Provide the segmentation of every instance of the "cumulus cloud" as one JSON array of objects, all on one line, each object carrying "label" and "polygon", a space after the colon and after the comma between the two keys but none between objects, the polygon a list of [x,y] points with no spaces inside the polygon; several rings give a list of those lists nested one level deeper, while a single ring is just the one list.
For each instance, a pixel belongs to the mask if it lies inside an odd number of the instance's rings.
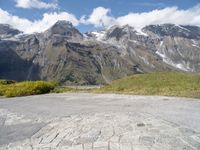
[{"label": "cumulus cloud", "polygon": [[53,8],[53,9],[57,8],[57,3],[53,2],[55,3],[47,3],[40,0],[15,0],[16,2],[16,7],[25,8],[25,9],[30,8],[35,8],[42,9],[42,8],[46,9]]},{"label": "cumulus cloud", "polygon": [[99,7],[95,8],[89,17],[83,16],[80,20],[81,23],[86,24],[92,24],[96,26],[96,27],[105,26],[109,26],[109,25],[114,23],[115,21],[115,19],[113,17],[109,16],[109,14],[111,11],[112,10],[102,7]]},{"label": "cumulus cloud", "polygon": [[132,26],[137,29],[140,29],[147,25],[154,24],[159,24],[170,23],[182,25],[195,25],[200,26],[200,4],[192,8],[186,10],[180,9],[177,7],[168,7],[161,9],[156,9],[152,11],[148,12],[138,13],[134,13],[130,12],[129,14],[122,16],[116,17],[112,17],[109,15],[110,9],[105,8],[101,7],[95,8],[91,14],[87,17],[86,16],[82,18],[82,23],[91,24],[95,26],[106,26],[108,27],[116,24],[119,25],[128,25]]},{"label": "cumulus cloud", "polygon": [[93,25],[96,27],[109,27],[113,25],[129,25],[139,30],[147,25],[154,24],[158,24],[171,23],[181,25],[193,25],[200,26],[200,4],[192,8],[184,10],[177,7],[168,7],[161,9],[157,9],[147,12],[139,13],[135,13],[131,12],[127,15],[116,17],[112,17],[110,8],[99,7],[95,8],[89,16],[84,16],[80,18],[82,19],[77,19],[75,15],[67,12],[60,12],[44,13],[42,18],[37,20],[32,21],[25,18],[21,18],[17,16],[11,14],[4,10],[0,9],[0,23],[9,24],[18,29],[26,33],[39,32],[45,31],[47,29],[59,20],[63,20],[70,21],[75,26],[82,24],[88,25],[89,24]]},{"label": "cumulus cloud", "polygon": [[42,19],[33,21],[31,21],[27,19],[18,17],[19,16],[15,16],[0,8],[0,23],[5,24],[9,24],[15,28],[19,29],[20,30],[26,32],[24,33],[42,32],[46,30],[54,24],[59,20],[64,20],[72,22],[73,25],[76,26],[79,24],[79,20],[72,14],[65,12],[55,13],[57,12],[51,13],[47,13],[43,14],[43,15]]}]

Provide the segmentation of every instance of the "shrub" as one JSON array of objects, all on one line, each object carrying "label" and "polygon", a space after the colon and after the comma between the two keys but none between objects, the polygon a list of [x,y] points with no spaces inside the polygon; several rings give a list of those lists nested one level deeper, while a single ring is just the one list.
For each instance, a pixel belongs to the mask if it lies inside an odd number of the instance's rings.
[{"label": "shrub", "polygon": [[3,96],[5,92],[5,86],[0,84],[0,96]]},{"label": "shrub", "polygon": [[48,93],[56,87],[58,85],[54,82],[37,81],[28,81],[26,82],[21,82],[9,85],[4,89],[3,94],[4,96],[8,97],[25,96],[40,94],[43,94]]},{"label": "shrub", "polygon": [[15,81],[9,80],[0,80],[0,96],[3,96],[7,88],[7,85],[15,83]]},{"label": "shrub", "polygon": [[0,80],[0,85],[6,85],[16,83],[16,81],[12,80]]}]

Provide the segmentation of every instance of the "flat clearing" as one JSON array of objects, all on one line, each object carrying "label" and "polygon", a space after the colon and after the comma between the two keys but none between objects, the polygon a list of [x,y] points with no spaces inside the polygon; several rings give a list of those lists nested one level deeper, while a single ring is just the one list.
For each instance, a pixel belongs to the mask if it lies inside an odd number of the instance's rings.
[{"label": "flat clearing", "polygon": [[14,148],[31,149],[44,148],[87,150],[93,149],[128,150],[141,150],[145,149],[170,150],[177,149],[196,150],[200,150],[200,101],[195,99],[169,97],[155,96],[138,96],[111,94],[70,93],[65,93],[61,94],[52,94],[23,97],[19,97],[6,99],[0,98],[0,149],[16,149]]}]

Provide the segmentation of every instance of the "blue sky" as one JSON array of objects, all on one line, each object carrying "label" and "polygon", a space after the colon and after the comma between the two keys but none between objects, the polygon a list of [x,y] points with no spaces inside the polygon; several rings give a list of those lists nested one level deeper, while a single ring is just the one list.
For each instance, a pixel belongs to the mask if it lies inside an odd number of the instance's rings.
[{"label": "blue sky", "polygon": [[[186,11],[199,5],[200,1],[198,0],[31,0],[33,1],[37,1],[36,5],[30,3],[29,5],[27,1],[32,1],[30,0],[0,0],[0,8],[2,12],[0,15],[4,18],[9,17],[4,13],[8,13],[11,16],[15,16],[22,20],[22,22],[26,19],[31,22],[40,21],[44,18],[44,14],[56,13],[57,16],[64,12],[68,13],[74,16],[78,20],[75,24],[81,31],[85,31],[90,30],[97,28],[101,28],[103,24],[103,26],[107,26],[111,25],[123,20],[125,25],[125,23],[130,24],[125,19],[120,17],[124,16],[128,17],[132,19],[137,19],[137,16],[134,14],[140,14],[145,20],[146,15],[141,15],[144,12],[151,14],[152,11],[159,10],[163,10],[167,8],[171,8],[171,11],[180,12],[183,10]],[[98,20],[93,19],[89,19],[91,16],[94,9],[99,7],[104,8],[99,10],[99,14],[100,13],[106,14],[103,16],[98,17],[103,17]],[[9,20],[15,19],[5,19],[4,20],[0,18],[0,23],[8,23],[9,25]],[[200,13],[195,9],[190,11],[196,11],[196,16],[192,17],[199,17]],[[45,6],[41,5],[41,8],[38,8],[38,2],[42,2]],[[143,20],[140,20],[141,24],[139,24],[135,27],[145,24]],[[198,25],[198,22],[194,20],[191,24]],[[80,18],[85,16],[84,21],[80,21]],[[15,26],[14,21],[11,21],[10,24]],[[151,23],[156,23],[155,18]],[[184,24],[184,20],[181,20],[180,23]],[[135,22],[130,22],[133,27]],[[151,15],[158,17],[156,13]],[[15,25],[21,29],[20,25]],[[126,16],[132,13],[132,16]],[[167,22],[172,21],[173,24],[173,20],[172,19]],[[103,23],[100,23],[99,20],[103,22]],[[45,5],[47,4],[53,4],[51,5]],[[160,21],[162,24],[163,20]],[[71,21],[70,19],[67,20]],[[190,16],[190,14],[187,15]]]}]

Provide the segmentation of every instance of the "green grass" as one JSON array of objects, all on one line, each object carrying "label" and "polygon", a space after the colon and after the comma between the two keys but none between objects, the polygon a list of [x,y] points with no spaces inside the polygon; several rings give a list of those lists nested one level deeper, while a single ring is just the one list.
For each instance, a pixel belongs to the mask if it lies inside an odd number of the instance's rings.
[{"label": "green grass", "polygon": [[55,87],[58,85],[54,82],[40,81],[34,81],[16,82],[7,82],[4,80],[0,80],[0,96],[10,97],[25,96],[33,95],[42,94],[48,93],[55,89]]},{"label": "green grass", "polygon": [[99,89],[94,90],[94,92],[98,92],[103,93],[107,92],[112,93],[122,93],[126,94],[143,95],[152,95],[173,96],[187,97],[196,98],[200,98],[200,74],[190,74],[174,72],[158,72],[154,73],[144,74],[139,74],[131,76],[121,79],[113,81],[112,83],[103,87]]},{"label": "green grass", "polygon": [[55,82],[39,81],[34,81],[18,82],[12,81],[0,80],[0,96],[12,97],[21,96],[25,96],[32,95],[49,93],[78,92],[86,92],[109,93],[121,93],[125,94],[144,95],[153,95],[172,96],[187,97],[196,98],[200,98],[200,74],[190,74],[174,72],[155,72],[157,73],[139,74],[127,77],[114,81],[110,84],[100,88],[96,89],[82,89],[66,87],[59,87]]}]

